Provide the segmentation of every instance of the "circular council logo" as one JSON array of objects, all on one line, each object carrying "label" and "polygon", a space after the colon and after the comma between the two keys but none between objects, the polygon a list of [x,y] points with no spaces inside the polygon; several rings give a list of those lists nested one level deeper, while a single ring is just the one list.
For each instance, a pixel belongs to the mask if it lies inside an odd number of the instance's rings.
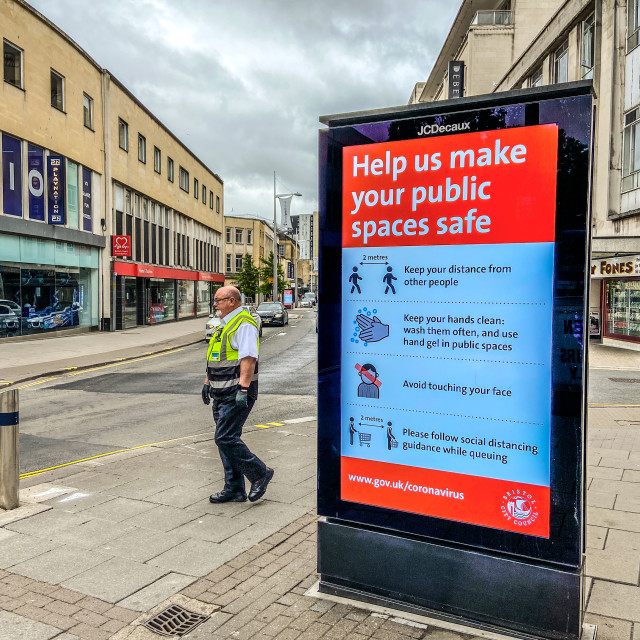
[{"label": "circular council logo", "polygon": [[532,494],[526,490],[518,489],[514,489],[505,492],[502,498],[501,512],[506,519],[519,527],[527,527],[537,520],[538,516],[537,503]]}]

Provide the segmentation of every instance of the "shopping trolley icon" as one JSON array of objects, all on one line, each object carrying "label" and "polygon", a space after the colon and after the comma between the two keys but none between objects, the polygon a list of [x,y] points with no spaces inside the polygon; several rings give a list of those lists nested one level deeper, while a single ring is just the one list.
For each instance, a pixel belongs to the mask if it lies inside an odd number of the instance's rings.
[{"label": "shopping trolley icon", "polygon": [[359,432],[360,447],[361,445],[362,447],[365,443],[367,447],[370,447],[371,435],[372,434],[368,433]]}]

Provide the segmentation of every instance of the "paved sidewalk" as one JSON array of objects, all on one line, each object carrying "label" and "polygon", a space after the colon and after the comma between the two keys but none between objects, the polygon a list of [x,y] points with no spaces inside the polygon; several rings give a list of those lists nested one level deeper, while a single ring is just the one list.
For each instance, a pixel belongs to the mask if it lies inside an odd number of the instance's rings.
[{"label": "paved sidewalk", "polygon": [[[185,637],[191,640],[206,638],[273,638],[282,639],[349,638],[453,640],[495,636],[456,629],[402,614],[333,602],[305,595],[317,578],[315,571],[315,421],[306,419],[264,429],[248,430],[248,446],[262,452],[277,472],[265,498],[256,503],[210,504],[207,497],[221,482],[220,463],[212,435],[188,438],[128,451],[25,478],[21,483],[22,507],[0,515],[0,640],[72,640],[77,639],[156,640],[160,637],[141,624],[172,603],[209,617]],[[590,408],[587,533],[587,622],[598,624],[598,640],[640,640],[640,413],[629,406]],[[37,342],[56,367],[54,343],[69,341],[68,350],[94,337],[125,349],[163,348],[168,345],[155,341],[157,326],[130,333],[125,348],[119,337],[129,333],[76,335]],[[596,346],[591,353],[591,366],[640,369],[640,354]],[[168,339],[188,340],[188,323],[200,324],[201,319],[166,326],[186,333]],[[0,360],[11,351],[15,345],[0,345]],[[111,358],[112,350],[97,351],[94,358]]]}]

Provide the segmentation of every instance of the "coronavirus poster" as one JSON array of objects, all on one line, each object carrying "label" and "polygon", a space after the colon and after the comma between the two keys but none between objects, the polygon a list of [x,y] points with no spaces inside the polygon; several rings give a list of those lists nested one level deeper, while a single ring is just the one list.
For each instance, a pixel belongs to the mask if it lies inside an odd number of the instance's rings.
[{"label": "coronavirus poster", "polygon": [[342,154],[342,288],[341,459],[340,492],[342,500],[548,538],[550,522],[550,449],[553,294],[558,128],[554,123],[509,129],[343,147]]}]

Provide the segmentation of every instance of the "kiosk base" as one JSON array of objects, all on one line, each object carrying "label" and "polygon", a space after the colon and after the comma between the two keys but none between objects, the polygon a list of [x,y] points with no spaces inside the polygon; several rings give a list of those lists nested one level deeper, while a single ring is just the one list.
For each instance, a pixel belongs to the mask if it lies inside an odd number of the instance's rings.
[{"label": "kiosk base", "polygon": [[551,640],[580,640],[582,628],[583,572],[558,569],[464,549],[444,546],[330,519],[321,519],[318,524],[318,569],[321,576],[319,588],[321,592],[388,606],[512,635],[521,638],[543,638]]}]

